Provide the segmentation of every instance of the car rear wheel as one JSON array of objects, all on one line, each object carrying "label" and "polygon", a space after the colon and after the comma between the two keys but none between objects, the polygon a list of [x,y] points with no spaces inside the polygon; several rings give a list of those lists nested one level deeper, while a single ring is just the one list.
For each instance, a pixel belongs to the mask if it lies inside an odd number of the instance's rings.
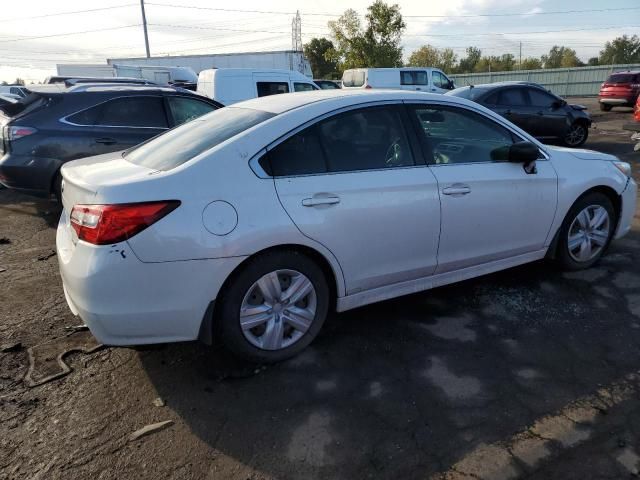
[{"label": "car rear wheel", "polygon": [[565,136],[564,141],[565,145],[569,147],[578,147],[584,144],[588,137],[588,128],[584,123],[576,122],[570,127]]},{"label": "car rear wheel", "polygon": [[558,250],[556,257],[563,267],[569,270],[579,270],[589,268],[601,258],[609,244],[613,235],[616,223],[616,213],[611,201],[605,194],[594,192],[586,195],[578,200],[572,207],[568,213],[559,232]]},{"label": "car rear wheel", "polygon": [[607,104],[601,103],[600,104],[600,110],[603,111],[610,111],[612,108],[612,106]]},{"label": "car rear wheel", "polygon": [[224,345],[234,354],[248,360],[263,363],[279,362],[297,354],[309,345],[318,334],[326,318],[329,306],[329,289],[322,269],[311,259],[295,251],[268,253],[255,258],[227,283],[219,298],[220,302],[215,321]]}]

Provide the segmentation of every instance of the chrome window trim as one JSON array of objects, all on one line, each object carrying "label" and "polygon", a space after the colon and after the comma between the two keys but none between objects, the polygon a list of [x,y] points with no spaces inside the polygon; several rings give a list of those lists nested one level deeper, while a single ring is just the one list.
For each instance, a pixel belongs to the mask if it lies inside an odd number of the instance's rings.
[{"label": "chrome window trim", "polygon": [[169,130],[169,127],[156,127],[138,126],[116,125],[91,125],[79,124],[69,121],[67,118],[82,112],[114,100],[125,98],[141,97],[142,98],[158,98],[163,100],[165,96],[159,95],[125,95],[111,98],[72,113],[58,119],[59,122],[73,126],[81,127],[118,128],[133,128],[142,129],[165,130]]}]

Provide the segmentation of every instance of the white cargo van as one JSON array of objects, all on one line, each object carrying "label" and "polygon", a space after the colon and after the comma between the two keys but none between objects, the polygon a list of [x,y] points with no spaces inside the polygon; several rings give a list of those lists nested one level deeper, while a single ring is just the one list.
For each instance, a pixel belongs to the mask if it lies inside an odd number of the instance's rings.
[{"label": "white cargo van", "polygon": [[399,89],[435,93],[444,93],[455,88],[455,84],[440,69],[428,67],[408,67],[404,68],[364,68],[345,70],[342,79],[343,88]]},{"label": "white cargo van", "polygon": [[276,94],[315,90],[320,90],[308,77],[296,71],[273,69],[260,69],[224,68],[222,69],[209,69],[201,71],[198,76],[197,92],[208,97],[216,100],[224,105],[228,105],[248,99]]}]

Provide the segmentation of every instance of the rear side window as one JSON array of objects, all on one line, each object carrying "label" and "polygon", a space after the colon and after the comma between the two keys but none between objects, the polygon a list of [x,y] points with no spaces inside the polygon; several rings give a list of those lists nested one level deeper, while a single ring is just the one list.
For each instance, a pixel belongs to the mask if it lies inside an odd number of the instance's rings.
[{"label": "rear side window", "polygon": [[195,99],[184,97],[179,97],[169,96],[167,99],[174,123],[174,125],[180,125],[215,110],[214,106],[204,102]]},{"label": "rear side window", "polygon": [[372,107],[343,113],[322,121],[294,135],[270,151],[268,156],[270,161],[272,175],[277,176],[312,174],[366,170],[411,166],[415,164],[399,113],[396,108],[382,107]]},{"label": "rear side window", "polygon": [[526,101],[523,93],[523,89],[519,88],[511,88],[499,92],[498,101],[498,105],[517,106],[522,106],[526,105]]},{"label": "rear side window", "polygon": [[248,129],[273,117],[273,113],[256,110],[231,107],[227,107],[216,110],[209,115],[184,124],[152,139],[126,152],[124,158],[132,163],[156,170],[170,170],[188,161],[198,155],[214,147]]},{"label": "rear side window", "polygon": [[350,87],[360,87],[364,85],[365,81],[365,71],[345,71],[343,75],[343,86]]},{"label": "rear side window", "polygon": [[314,86],[309,83],[294,82],[294,91],[297,92],[307,91],[311,91],[315,90]]},{"label": "rear side window", "polygon": [[164,109],[162,98],[158,97],[144,96],[146,97],[123,97],[107,101],[67,117],[67,121],[77,125],[88,126],[137,127],[160,128],[168,128],[167,120]]},{"label": "rear side window", "polygon": [[401,71],[400,73],[401,85],[428,85],[428,79],[427,72],[423,71]]},{"label": "rear side window", "polygon": [[257,82],[258,97],[268,96],[278,94],[289,93],[289,86],[287,82]]}]

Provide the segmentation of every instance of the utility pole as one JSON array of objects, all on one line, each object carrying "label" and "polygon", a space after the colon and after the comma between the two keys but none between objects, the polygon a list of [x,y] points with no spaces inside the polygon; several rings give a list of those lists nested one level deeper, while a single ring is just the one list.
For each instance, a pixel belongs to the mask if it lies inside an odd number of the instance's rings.
[{"label": "utility pole", "polygon": [[148,36],[147,25],[146,16],[145,11],[144,0],[140,0],[141,9],[144,33],[146,52],[146,57],[150,59],[150,52]]},{"label": "utility pole", "polygon": [[522,70],[522,43],[520,40],[519,45],[519,69]]}]

